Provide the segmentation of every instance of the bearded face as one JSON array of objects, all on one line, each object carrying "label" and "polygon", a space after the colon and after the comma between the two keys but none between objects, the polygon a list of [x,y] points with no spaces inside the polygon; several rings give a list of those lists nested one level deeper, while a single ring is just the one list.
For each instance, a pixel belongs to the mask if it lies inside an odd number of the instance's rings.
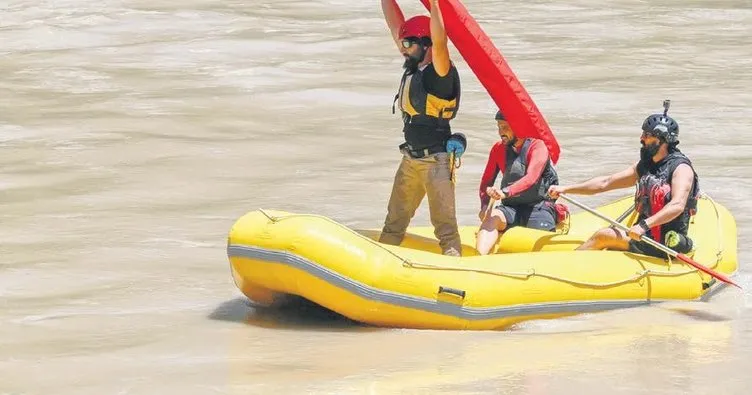
[{"label": "bearded face", "polygon": [[661,144],[661,140],[655,136],[651,134],[643,133],[640,140],[641,144],[640,154],[640,158],[642,161],[651,162],[653,161],[653,157],[657,154],[660,148]]},{"label": "bearded face", "polygon": [[518,141],[513,131],[507,121],[503,120],[498,120],[497,123],[499,136],[503,144],[507,146],[513,146]]},{"label": "bearded face", "polygon": [[410,37],[402,40],[403,49],[402,51],[405,61],[402,67],[410,74],[414,73],[418,68],[419,64],[425,59],[428,47],[422,46],[419,39]]}]

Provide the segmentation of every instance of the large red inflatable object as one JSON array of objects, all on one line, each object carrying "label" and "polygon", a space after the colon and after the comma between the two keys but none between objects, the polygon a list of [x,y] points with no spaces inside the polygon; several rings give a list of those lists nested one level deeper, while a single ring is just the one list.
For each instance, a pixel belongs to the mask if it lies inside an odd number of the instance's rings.
[{"label": "large red inflatable object", "polygon": [[[503,57],[500,52],[459,0],[439,0],[439,6],[441,10],[448,36],[494,101],[503,112],[506,119],[518,137],[535,137],[544,141],[549,151],[554,164],[558,162],[560,151],[559,145],[543,116]],[[430,10],[430,4],[428,0],[421,0],[425,7]]]}]

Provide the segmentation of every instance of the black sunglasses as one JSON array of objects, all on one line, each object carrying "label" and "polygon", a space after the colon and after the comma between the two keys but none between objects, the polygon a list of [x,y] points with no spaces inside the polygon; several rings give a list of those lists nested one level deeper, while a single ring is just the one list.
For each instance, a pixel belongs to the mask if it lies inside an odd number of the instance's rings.
[{"label": "black sunglasses", "polygon": [[421,40],[417,38],[409,37],[408,38],[402,39],[401,43],[404,48],[409,48],[414,44],[420,43]]}]

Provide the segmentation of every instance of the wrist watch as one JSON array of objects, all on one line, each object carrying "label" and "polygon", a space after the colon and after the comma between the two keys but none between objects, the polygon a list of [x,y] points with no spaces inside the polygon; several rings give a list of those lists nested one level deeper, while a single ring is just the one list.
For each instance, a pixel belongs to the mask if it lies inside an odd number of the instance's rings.
[{"label": "wrist watch", "polygon": [[503,187],[505,188],[501,188],[501,192],[503,193],[505,197],[508,197],[509,196],[509,192],[508,187]]},{"label": "wrist watch", "polygon": [[640,221],[639,220],[638,225],[642,227],[645,232],[649,232],[650,229],[645,220],[644,219]]}]

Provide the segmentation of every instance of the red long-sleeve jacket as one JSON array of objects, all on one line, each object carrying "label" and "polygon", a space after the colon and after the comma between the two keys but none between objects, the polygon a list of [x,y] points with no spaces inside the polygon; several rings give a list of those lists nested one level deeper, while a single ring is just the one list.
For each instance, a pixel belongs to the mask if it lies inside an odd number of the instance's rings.
[{"label": "red long-sleeve jacket", "polygon": [[[508,186],[509,196],[513,196],[523,192],[534,185],[539,179],[549,160],[549,152],[544,142],[538,139],[532,139],[528,152],[527,159],[527,171],[524,177]],[[489,202],[490,198],[486,192],[486,188],[494,185],[499,172],[503,174],[506,170],[506,146],[499,140],[491,149],[487,163],[480,183],[479,194],[481,205],[485,205]]]}]

